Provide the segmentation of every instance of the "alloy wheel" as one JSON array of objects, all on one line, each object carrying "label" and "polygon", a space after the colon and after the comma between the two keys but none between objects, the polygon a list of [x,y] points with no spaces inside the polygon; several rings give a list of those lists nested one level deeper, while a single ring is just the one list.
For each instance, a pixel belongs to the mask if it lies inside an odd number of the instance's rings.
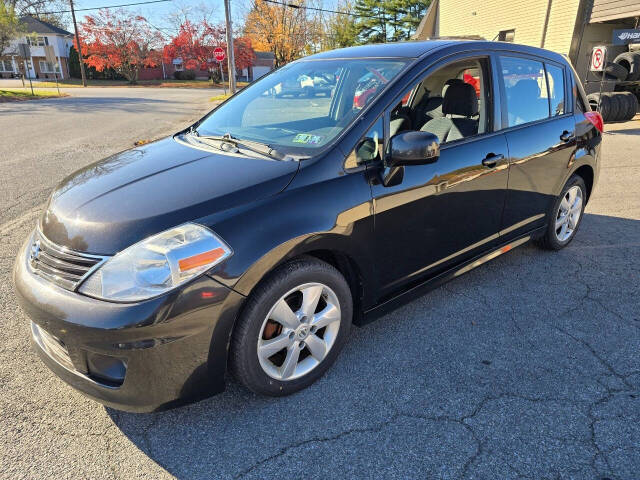
[{"label": "alloy wheel", "polygon": [[578,224],[582,212],[583,196],[582,190],[579,186],[575,185],[567,190],[559,206],[555,221],[555,232],[557,239],[561,242],[567,241],[573,234]]},{"label": "alloy wheel", "polygon": [[257,353],[260,364],[265,373],[275,379],[285,381],[292,380],[303,376],[315,368],[325,359],[336,340],[340,328],[341,311],[338,299],[332,289],[322,283],[307,283],[294,288],[281,297],[273,306],[263,322],[257,342]]}]

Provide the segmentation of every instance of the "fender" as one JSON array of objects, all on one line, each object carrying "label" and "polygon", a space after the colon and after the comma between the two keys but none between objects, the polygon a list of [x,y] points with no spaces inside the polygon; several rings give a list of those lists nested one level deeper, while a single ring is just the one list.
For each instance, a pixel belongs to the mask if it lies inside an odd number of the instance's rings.
[{"label": "fender", "polygon": [[600,166],[598,156],[600,150],[602,139],[602,135],[595,134],[595,127],[588,122],[581,114],[575,114],[576,126],[576,148],[567,165],[567,173],[559,179],[554,191],[555,195],[559,195],[562,189],[570,177],[580,170],[581,172],[586,169],[590,169],[591,179],[585,178],[585,182],[589,191],[588,202],[594,189],[598,179]]},{"label": "fender", "polygon": [[369,184],[365,170],[347,174],[336,165],[336,159],[327,158],[303,166],[288,188],[279,194],[215,217],[201,219],[201,223],[205,224],[222,237],[233,249],[234,255],[207,273],[210,277],[247,297],[265,275],[287,260],[305,254],[328,255],[348,261],[357,273],[364,293],[362,300],[364,305],[369,306],[373,300],[370,293],[377,291],[373,245],[371,241],[374,231],[373,203]]}]

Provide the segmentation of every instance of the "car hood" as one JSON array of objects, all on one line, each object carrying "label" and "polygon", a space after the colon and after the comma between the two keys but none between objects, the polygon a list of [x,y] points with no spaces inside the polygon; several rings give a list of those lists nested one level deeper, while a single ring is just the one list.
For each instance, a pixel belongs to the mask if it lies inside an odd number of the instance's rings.
[{"label": "car hood", "polygon": [[149,236],[177,225],[276,194],[287,186],[297,171],[298,163],[246,157],[238,155],[205,151],[187,146],[169,137],[153,143],[117,154],[79,170],[62,181],[53,193],[40,224],[43,235],[56,244],[79,251],[107,255],[113,254]]}]

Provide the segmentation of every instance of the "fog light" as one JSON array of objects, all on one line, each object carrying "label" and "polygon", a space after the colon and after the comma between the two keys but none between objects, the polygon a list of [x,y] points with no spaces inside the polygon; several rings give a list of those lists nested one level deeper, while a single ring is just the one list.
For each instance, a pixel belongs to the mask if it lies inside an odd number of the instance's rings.
[{"label": "fog light", "polygon": [[111,386],[119,386],[123,384],[126,372],[126,365],[124,361],[115,357],[95,353],[87,352],[87,364],[89,376],[93,378],[100,383],[105,383]]}]

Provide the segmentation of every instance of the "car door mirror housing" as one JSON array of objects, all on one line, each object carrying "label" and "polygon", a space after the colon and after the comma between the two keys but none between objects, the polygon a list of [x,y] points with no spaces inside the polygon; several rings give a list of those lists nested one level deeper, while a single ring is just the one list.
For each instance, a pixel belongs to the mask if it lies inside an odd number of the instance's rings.
[{"label": "car door mirror housing", "polygon": [[418,165],[422,165],[435,162],[439,156],[439,140],[437,136],[432,133],[423,131],[407,131],[399,133],[392,137],[390,141],[389,156],[387,162],[387,167],[392,167]]}]

